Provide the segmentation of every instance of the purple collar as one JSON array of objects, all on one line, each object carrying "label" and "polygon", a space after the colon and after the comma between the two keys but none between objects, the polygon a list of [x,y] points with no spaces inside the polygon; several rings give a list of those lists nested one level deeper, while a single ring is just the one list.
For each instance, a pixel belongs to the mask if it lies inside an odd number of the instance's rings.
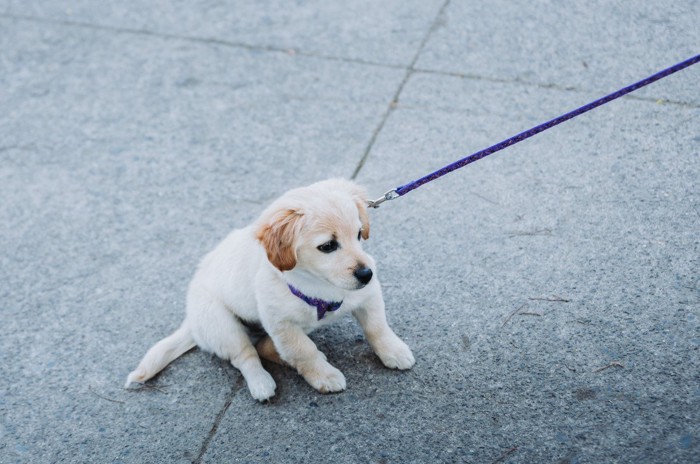
[{"label": "purple collar", "polygon": [[288,286],[292,294],[293,294],[302,300],[309,305],[315,307],[317,311],[317,320],[321,320],[325,316],[326,312],[332,312],[338,310],[342,304],[342,302],[331,302],[327,301],[317,298],[311,298],[304,294],[299,290],[292,286],[293,285],[288,284]]}]

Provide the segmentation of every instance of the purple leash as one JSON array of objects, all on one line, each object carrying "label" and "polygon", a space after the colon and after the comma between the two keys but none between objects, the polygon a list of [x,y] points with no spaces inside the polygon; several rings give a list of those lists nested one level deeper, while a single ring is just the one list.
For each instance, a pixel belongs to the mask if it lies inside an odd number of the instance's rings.
[{"label": "purple leash", "polygon": [[634,91],[697,63],[700,62],[700,54],[688,59],[610,94],[537,126],[525,131],[494,145],[470,155],[425,176],[389,191],[377,200],[368,202],[370,207],[377,208],[381,203],[400,197],[424,184],[439,178],[451,172],[522,141],[557,125]]}]

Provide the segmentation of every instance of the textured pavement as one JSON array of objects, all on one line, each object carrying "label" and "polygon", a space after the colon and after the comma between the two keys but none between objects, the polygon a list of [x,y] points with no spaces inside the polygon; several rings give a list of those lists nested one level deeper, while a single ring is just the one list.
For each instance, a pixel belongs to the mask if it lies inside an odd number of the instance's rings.
[{"label": "textured pavement", "polygon": [[531,463],[700,462],[700,64],[421,188],[371,213],[372,235],[366,246],[379,262],[390,324],[412,348],[418,364],[408,373],[384,369],[351,318],[316,332],[311,337],[348,379],[346,392],[321,396],[290,368],[267,365],[279,388],[271,404],[256,404],[233,366],[199,350],[188,352],[142,389],[123,390],[124,378],[153,343],[174,330],[183,318],[186,286],[199,259],[233,228],[250,223],[269,201],[288,189],[325,178],[354,176],[377,198],[383,192],[700,52],[700,2],[409,1],[224,2],[0,0],[0,463],[152,463],[156,462],[255,463]]}]

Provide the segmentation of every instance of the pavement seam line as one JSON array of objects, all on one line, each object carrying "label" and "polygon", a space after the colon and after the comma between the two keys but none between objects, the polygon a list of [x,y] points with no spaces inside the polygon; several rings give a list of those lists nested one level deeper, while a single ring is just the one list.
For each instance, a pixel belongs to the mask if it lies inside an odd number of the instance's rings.
[{"label": "pavement seam line", "polygon": [[[546,90],[554,90],[566,93],[577,93],[588,94],[603,93],[607,90],[586,89],[573,86],[563,86],[552,83],[542,83],[527,81],[517,77],[513,79],[507,79],[452,71],[434,70],[417,68],[412,71],[416,74],[427,74],[436,75],[444,77],[454,77],[469,80],[481,81],[502,84],[510,84]],[[669,104],[682,107],[694,109],[700,108],[700,105],[676,100],[672,100],[661,98],[646,97],[630,94],[621,98],[648,102]]]},{"label": "pavement seam line", "polygon": [[428,30],[420,44],[410,64],[406,69],[406,72],[395,93],[393,98],[384,113],[378,125],[375,129],[365,149],[363,154],[350,179],[355,180],[364,166],[377,139],[385,124],[398,103],[401,94],[404,88],[415,69],[415,66],[422,52],[433,33],[437,28],[440,20],[443,16],[446,9],[451,0],[445,0],[431,24]]},{"label": "pavement seam line", "polygon": [[283,47],[271,45],[260,45],[214,38],[180,35],[163,32],[150,31],[146,29],[138,29],[88,23],[77,21],[52,19],[21,15],[0,13],[0,18],[80,28],[124,34],[137,35],[203,44],[215,45],[254,51],[260,51],[283,54],[292,56],[296,55],[330,61],[337,61],[391,69],[406,69],[404,65],[383,63],[357,58],[341,57],[319,53],[307,52],[291,47]]},{"label": "pavement seam line", "polygon": [[204,457],[214,437],[217,433],[220,425],[223,419],[231,405],[235,394],[242,387],[241,383],[242,379],[240,377],[232,387],[222,408],[217,414],[210,430],[203,442],[200,448],[197,457],[191,462],[194,464],[201,464]]},{"label": "pavement seam line", "polygon": [[[146,36],[163,39],[179,40],[188,42],[221,46],[289,55],[295,55],[329,61],[334,61],[390,69],[401,69],[409,71],[399,90],[413,73],[419,73],[450,77],[499,83],[522,85],[528,87],[562,91],[567,92],[595,93],[599,90],[572,87],[564,87],[556,84],[531,82],[518,78],[508,79],[449,71],[407,67],[402,65],[381,63],[362,59],[336,56],[318,53],[306,52],[292,47],[288,48],[270,45],[255,45],[242,42],[228,41],[221,39],[180,35],[156,32],[140,29],[125,28],[66,20],[59,20],[29,16],[4,13],[0,13],[0,18],[81,28],[109,32]],[[657,103],[661,100],[663,103],[687,108],[698,109],[700,105],[674,100],[629,95],[622,98]],[[425,43],[436,27],[437,20],[431,28],[424,42]],[[425,46],[422,42],[420,51]],[[446,7],[450,0],[442,6]],[[394,106],[397,101],[391,101]],[[358,174],[361,168],[356,170]]]}]

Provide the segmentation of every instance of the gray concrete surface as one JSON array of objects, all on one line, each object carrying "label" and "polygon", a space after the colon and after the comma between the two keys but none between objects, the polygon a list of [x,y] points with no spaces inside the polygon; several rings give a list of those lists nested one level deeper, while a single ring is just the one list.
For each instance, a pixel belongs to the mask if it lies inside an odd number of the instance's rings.
[{"label": "gray concrete surface", "polygon": [[328,177],[354,175],[375,195],[699,52],[698,2],[526,2],[392,1],[388,2],[48,1],[0,0],[0,463],[111,462],[256,462],[681,463],[700,462],[700,189],[700,65],[690,69],[424,187],[372,213],[372,238],[366,245],[379,261],[391,325],[412,347],[418,362],[413,370],[401,373],[383,369],[352,319],[313,334],[314,341],[347,376],[347,392],[320,396],[289,368],[268,366],[279,387],[275,400],[263,406],[251,399],[238,372],[226,363],[195,349],[175,362],[144,389],[123,391],[123,380],[151,344],[173,330],[182,318],[186,285],[199,258],[234,227],[248,223],[273,198],[290,188]]}]

